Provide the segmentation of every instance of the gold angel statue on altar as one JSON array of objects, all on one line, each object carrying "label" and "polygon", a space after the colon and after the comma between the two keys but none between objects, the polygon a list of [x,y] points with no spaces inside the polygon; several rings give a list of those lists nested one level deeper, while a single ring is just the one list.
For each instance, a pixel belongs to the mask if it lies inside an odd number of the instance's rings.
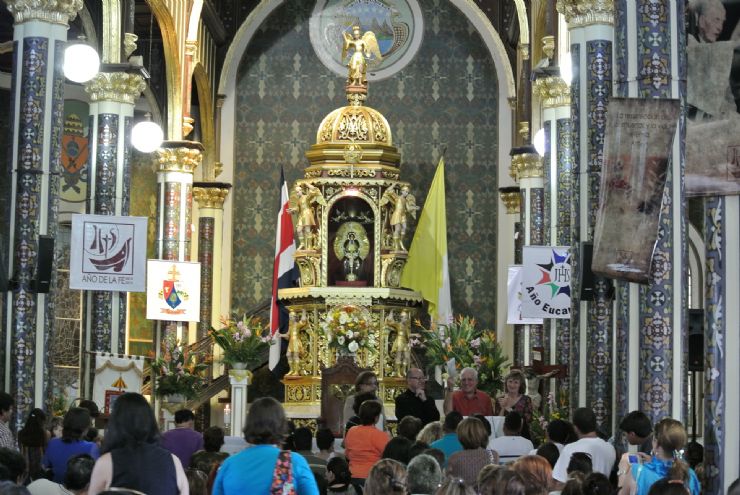
[{"label": "gold angel statue on altar", "polygon": [[384,193],[380,201],[380,207],[388,204],[392,205],[389,223],[393,231],[392,236],[393,241],[392,248],[395,251],[407,251],[402,241],[407,229],[407,215],[411,214],[414,219],[416,218],[416,211],[420,209],[416,204],[415,197],[410,193],[410,189],[408,185],[403,185],[400,189],[400,193],[396,192],[396,187],[389,187]]},{"label": "gold angel statue on altar", "polygon": [[316,250],[318,233],[318,224],[316,218],[314,203],[324,206],[327,204],[320,190],[314,185],[307,183],[299,183],[294,186],[294,193],[290,196],[288,212],[296,214],[297,218],[295,223],[299,242],[298,250]]},{"label": "gold angel statue on altar", "polygon": [[371,57],[376,61],[381,61],[382,57],[376,37],[374,33],[369,30],[362,35],[360,26],[356,25],[352,27],[352,35],[343,31],[344,41],[342,55],[342,60],[344,60],[351,49],[354,49],[348,63],[349,72],[347,82],[348,86],[366,86],[367,59]]},{"label": "gold angel statue on altar", "polygon": [[394,332],[390,354],[394,359],[394,369],[396,376],[401,377],[405,376],[410,364],[411,353],[409,344],[410,334],[410,324],[408,311],[404,310],[400,312],[400,321],[396,322],[394,316],[393,309],[385,320],[386,326],[389,330],[389,339]]}]

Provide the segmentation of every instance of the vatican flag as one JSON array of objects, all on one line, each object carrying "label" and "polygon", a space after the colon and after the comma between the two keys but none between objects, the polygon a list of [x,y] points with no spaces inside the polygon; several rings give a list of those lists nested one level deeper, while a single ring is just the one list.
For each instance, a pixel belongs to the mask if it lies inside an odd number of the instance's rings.
[{"label": "vatican flag", "polygon": [[433,321],[442,324],[450,323],[453,317],[450,292],[446,227],[445,185],[444,180],[444,157],[441,157],[421,214],[409,253],[408,260],[402,275],[401,286],[418,291],[429,304],[429,313]]}]

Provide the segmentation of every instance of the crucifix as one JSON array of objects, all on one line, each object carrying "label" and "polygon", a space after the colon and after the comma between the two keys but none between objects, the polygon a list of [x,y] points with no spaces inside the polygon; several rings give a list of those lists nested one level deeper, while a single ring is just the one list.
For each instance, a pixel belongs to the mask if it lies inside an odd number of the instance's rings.
[{"label": "crucifix", "polygon": [[175,264],[173,264],[171,269],[167,272],[171,277],[170,281],[176,282],[178,281],[177,277],[181,274],[178,272]]}]

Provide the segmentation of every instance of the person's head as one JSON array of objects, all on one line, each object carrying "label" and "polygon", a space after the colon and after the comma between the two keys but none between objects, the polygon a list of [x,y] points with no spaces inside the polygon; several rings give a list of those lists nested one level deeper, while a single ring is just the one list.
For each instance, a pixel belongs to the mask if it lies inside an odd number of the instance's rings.
[{"label": "person's head", "polygon": [[471,487],[467,485],[463,479],[450,477],[446,479],[435,493],[435,495],[475,495],[475,490]]},{"label": "person's head", "polygon": [[191,410],[187,409],[181,409],[176,411],[174,415],[174,420],[177,427],[193,428],[195,420],[195,415]]},{"label": "person's head", "polygon": [[368,400],[376,400],[377,398],[376,394],[372,390],[371,391],[359,393],[354,396],[353,404],[352,408],[356,415],[359,415],[359,410],[362,403]]},{"label": "person's head", "polygon": [[585,476],[591,473],[593,469],[592,462],[592,458],[590,454],[583,452],[574,452],[571,457],[567,466],[566,471],[569,475],[575,472],[581,473]]},{"label": "person's head", "polygon": [[552,483],[552,467],[546,459],[537,455],[527,455],[519,458],[512,464],[511,469],[518,473],[522,478],[526,487],[526,494],[531,495],[538,494],[547,495],[549,488]]},{"label": "person's head", "polygon": [[115,448],[126,447],[136,447],[146,444],[153,444],[159,441],[159,429],[152,408],[143,396],[137,393],[124,393],[116,399],[107,425],[102,452],[109,452]]},{"label": "person's head", "polygon": [[333,434],[330,429],[326,428],[320,428],[316,434],[316,441],[318,449],[322,452],[328,452],[333,450],[335,439]]},{"label": "person's head", "polygon": [[335,456],[327,461],[326,472],[326,477],[328,485],[341,485],[348,486],[351,482],[351,474],[347,460],[341,456]]},{"label": "person's head", "polygon": [[597,472],[592,472],[591,474],[587,475],[583,482],[582,489],[584,495],[613,495],[614,490],[608,478],[604,474]]},{"label": "person's head", "polygon": [[5,392],[0,392],[0,421],[7,423],[11,420],[14,405],[14,401],[11,395]]},{"label": "person's head", "polygon": [[61,438],[62,434],[63,426],[62,427],[63,422],[63,418],[58,416],[53,416],[50,420],[47,428],[50,434],[51,438]]},{"label": "person's head", "polygon": [[568,479],[563,488],[560,495],[583,495],[583,484],[585,479],[585,475],[579,472],[575,472],[569,475]]},{"label": "person's head", "polygon": [[460,376],[460,389],[466,394],[471,394],[475,392],[477,388],[478,380],[478,372],[474,368],[466,367],[461,371]]},{"label": "person's head", "polygon": [[444,465],[445,461],[445,453],[441,450],[437,448],[429,448],[422,453],[432,456],[437,462],[440,466]]},{"label": "person's head", "polygon": [[0,481],[0,493],[4,495],[30,495],[29,490],[24,486],[11,481]]},{"label": "person's head", "polygon": [[457,431],[458,438],[464,449],[473,449],[484,448],[487,446],[489,437],[486,428],[480,420],[474,417],[469,417],[462,420],[458,426]]},{"label": "person's head", "polygon": [[80,441],[89,427],[91,421],[89,412],[87,409],[78,407],[72,407],[67,412],[64,417],[63,423],[62,440],[66,442]]},{"label": "person's head", "polygon": [[81,492],[88,487],[95,461],[89,454],[79,454],[69,458],[67,462],[67,467],[63,484],[66,489],[76,493]]},{"label": "person's head", "polygon": [[656,424],[653,444],[657,455],[665,459],[673,459],[674,461],[669,470],[668,475],[669,479],[684,481],[688,479],[688,465],[683,459],[683,451],[688,439],[688,436],[684,427],[679,421],[669,418],[665,418]]},{"label": "person's head", "polygon": [[687,462],[692,469],[695,469],[699,464],[703,462],[704,453],[704,449],[702,445],[696,441],[692,441],[687,444],[686,449],[685,458]]},{"label": "person's head", "polygon": [[312,447],[312,434],[310,429],[306,427],[299,427],[294,431],[293,436],[293,446],[296,451],[310,451]]},{"label": "person's head", "polygon": [[440,439],[443,435],[443,426],[441,422],[438,421],[434,421],[424,426],[421,431],[417,435],[416,440],[430,444],[435,441]]},{"label": "person's head", "polygon": [[572,424],[564,420],[556,419],[549,422],[546,429],[547,438],[551,441],[556,443],[565,444],[569,443],[575,440],[575,433]]},{"label": "person's head", "polygon": [[358,374],[355,381],[355,393],[368,392],[376,392],[378,388],[378,382],[377,375],[372,371],[363,371]]},{"label": "person's head", "polygon": [[489,437],[490,437],[492,433],[492,429],[491,424],[485,416],[481,414],[475,414],[472,416],[478,419],[482,422],[488,433]]},{"label": "person's head", "polygon": [[455,433],[459,424],[463,420],[463,416],[459,412],[455,411],[450,411],[445,417],[443,427],[445,433]]},{"label": "person's head", "polygon": [[525,495],[525,485],[524,481],[518,473],[510,469],[503,468],[497,470],[479,486],[479,493],[482,495]]},{"label": "person's head", "polygon": [[99,408],[95,402],[88,399],[84,399],[79,402],[78,407],[82,408],[87,409],[90,415],[91,419],[97,418],[100,414]]},{"label": "person's head", "polygon": [[423,426],[421,419],[413,416],[405,416],[399,422],[397,428],[397,433],[399,436],[403,436],[413,442],[416,438],[418,434],[421,430]]},{"label": "person's head", "polygon": [[523,424],[523,420],[522,415],[515,411],[510,411],[505,417],[503,427],[504,435],[509,436],[516,436],[520,435],[522,428]]},{"label": "person's head", "polygon": [[408,438],[401,436],[393,437],[386,445],[381,456],[384,459],[393,459],[405,465],[409,463],[411,442]]},{"label": "person's head", "polygon": [[442,471],[437,461],[432,457],[426,454],[421,454],[411,459],[407,468],[407,483],[409,493],[420,494],[433,494],[441,482],[442,476]]},{"label": "person's head", "polygon": [[573,414],[573,424],[579,437],[587,435],[596,432],[597,426],[597,422],[595,414],[590,408],[583,407],[575,410]]},{"label": "person's head", "polygon": [[[0,465],[7,467],[7,473],[4,477],[3,481],[11,481],[15,483],[21,484],[25,481],[26,475],[26,462],[23,456],[16,450],[4,447],[0,447]],[[0,493],[4,493],[1,490]]]},{"label": "person's head", "polygon": [[282,405],[276,400],[270,397],[263,397],[254,401],[250,408],[246,420],[244,431],[245,440],[251,444],[281,444],[287,433],[288,427],[284,410]]},{"label": "person's head", "polygon": [[476,482],[476,486],[480,487],[485,483],[487,483],[489,479],[493,477],[498,470],[507,469],[498,464],[488,464],[479,471]]},{"label": "person's head", "polygon": [[399,462],[392,459],[382,459],[373,466],[368,475],[364,488],[364,495],[390,495],[394,494],[403,495],[407,494],[406,470],[405,466]]},{"label": "person's head", "polygon": [[412,443],[409,449],[409,459],[412,459],[417,456],[425,452],[429,448],[429,444],[416,440],[418,441],[412,442]]},{"label": "person's head", "polygon": [[97,443],[100,439],[100,434],[98,429],[93,427],[89,427],[86,432],[84,438],[85,441]]},{"label": "person's head", "polygon": [[203,438],[204,450],[208,452],[219,452],[221,448],[224,444],[224,430],[217,426],[212,426],[203,431]]},{"label": "person's head", "polygon": [[199,469],[191,468],[187,468],[185,472],[189,487],[189,493],[192,495],[209,495],[208,486],[208,475]]},{"label": "person's head", "polygon": [[382,406],[380,402],[376,400],[365,400],[361,405],[359,409],[359,415],[362,425],[374,425],[378,420],[382,410]]},{"label": "person's head", "polygon": [[505,384],[505,391],[509,393],[521,395],[526,392],[526,379],[523,373],[519,370],[512,370],[505,378],[504,382]]},{"label": "person's head", "polygon": [[726,17],[726,10],[722,3],[718,0],[692,0],[690,6],[694,13],[697,26],[699,41],[707,43],[712,43],[716,42],[723,29],[724,24]]},{"label": "person's head", "polygon": [[545,442],[537,449],[536,454],[542,457],[547,460],[550,465],[554,468],[560,454],[558,447],[552,442]]},{"label": "person's head", "polygon": [[406,377],[407,385],[408,389],[415,393],[419,390],[423,390],[426,385],[426,377],[422,370],[418,368],[410,368],[407,372]]},{"label": "person's head", "polygon": [[649,437],[652,432],[652,424],[647,415],[640,411],[632,411],[625,416],[619,425],[619,429],[624,432],[625,437],[630,445],[640,445]]},{"label": "person's head", "polygon": [[35,408],[29,413],[23,428],[19,431],[18,436],[19,442],[28,447],[44,447],[46,443],[46,433],[45,429],[46,415],[41,409]]}]

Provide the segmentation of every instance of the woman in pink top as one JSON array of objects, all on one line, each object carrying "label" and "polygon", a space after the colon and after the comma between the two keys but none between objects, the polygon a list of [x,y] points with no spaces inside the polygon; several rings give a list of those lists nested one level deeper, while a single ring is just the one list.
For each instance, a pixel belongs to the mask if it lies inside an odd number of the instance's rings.
[{"label": "woman in pink top", "polygon": [[367,400],[360,405],[359,416],[362,424],[351,428],[347,433],[345,439],[345,454],[348,460],[353,482],[356,486],[362,486],[372,467],[382,457],[382,453],[389,440],[387,433],[379,431],[374,425],[378,421],[382,408],[381,403],[376,400]]}]

